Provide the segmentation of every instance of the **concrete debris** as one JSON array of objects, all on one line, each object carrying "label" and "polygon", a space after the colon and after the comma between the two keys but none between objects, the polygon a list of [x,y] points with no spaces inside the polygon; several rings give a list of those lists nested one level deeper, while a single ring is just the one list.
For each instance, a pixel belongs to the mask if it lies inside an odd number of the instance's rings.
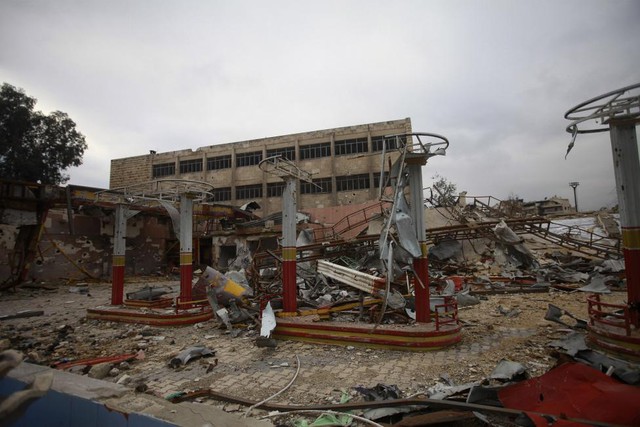
[{"label": "concrete debris", "polygon": [[521,313],[521,309],[515,308],[510,309],[504,308],[500,305],[499,307],[498,305],[498,312],[502,315],[506,316],[507,318],[511,318],[516,317]]},{"label": "concrete debris", "polygon": [[101,363],[92,365],[88,373],[88,377],[99,379],[103,379],[108,376],[111,369],[112,365],[111,363]]},{"label": "concrete debris", "polygon": [[21,353],[11,349],[3,351],[0,354],[0,378],[4,377],[9,371],[13,369],[20,364],[23,360],[23,356]]},{"label": "concrete debris", "polygon": [[[46,394],[51,387],[53,380],[53,372],[48,371],[36,374],[32,382],[24,389],[13,393],[0,399],[0,422],[3,426],[12,424],[20,418],[26,407],[36,399]],[[11,349],[0,352],[0,382],[11,371],[23,362],[23,354]]]}]

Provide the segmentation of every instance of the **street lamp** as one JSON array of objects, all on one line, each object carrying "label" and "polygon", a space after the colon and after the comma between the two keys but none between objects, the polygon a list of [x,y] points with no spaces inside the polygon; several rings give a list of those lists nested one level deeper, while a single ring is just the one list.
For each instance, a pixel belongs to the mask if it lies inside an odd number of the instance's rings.
[{"label": "street lamp", "polygon": [[578,211],[578,205],[577,198],[576,189],[579,184],[579,182],[570,182],[569,184],[573,189],[574,195],[574,199],[575,209],[577,213]]}]

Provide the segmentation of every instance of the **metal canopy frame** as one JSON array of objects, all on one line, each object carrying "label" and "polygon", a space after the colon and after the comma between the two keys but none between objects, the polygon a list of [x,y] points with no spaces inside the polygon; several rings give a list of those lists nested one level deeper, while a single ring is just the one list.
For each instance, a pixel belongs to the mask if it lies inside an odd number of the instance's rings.
[{"label": "metal canopy frame", "polygon": [[275,155],[264,159],[258,165],[260,169],[267,173],[275,175],[284,179],[289,177],[307,182],[312,183],[312,174],[299,168],[295,163],[279,155]]},{"label": "metal canopy frame", "polygon": [[214,196],[212,192],[214,186],[208,183],[196,180],[176,179],[160,179],[102,191],[96,192],[97,201],[102,199],[116,203],[137,203],[146,201],[150,202],[157,201],[167,201],[178,202],[181,196],[186,194],[195,202],[201,202],[213,199]]},{"label": "metal canopy frame", "polygon": [[640,83],[628,86],[601,95],[590,99],[577,105],[566,112],[564,118],[573,122],[567,126],[566,131],[574,135],[574,139],[576,134],[596,133],[609,130],[609,126],[603,127],[584,129],[579,129],[577,125],[592,120],[598,121],[601,118],[601,124],[608,124],[612,119],[625,121],[628,120],[637,122],[640,121]]}]

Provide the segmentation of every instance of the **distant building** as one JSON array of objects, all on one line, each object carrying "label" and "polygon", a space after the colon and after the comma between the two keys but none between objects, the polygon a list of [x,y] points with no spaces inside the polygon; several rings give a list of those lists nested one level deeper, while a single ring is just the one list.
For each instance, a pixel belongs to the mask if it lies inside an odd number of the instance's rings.
[{"label": "distant building", "polygon": [[[190,149],[161,153],[153,151],[145,155],[111,160],[110,190],[154,180],[171,178],[203,181],[213,185],[214,202],[238,207],[254,200],[262,207],[256,214],[263,216],[282,210],[283,180],[260,170],[258,164],[267,157],[279,155],[296,163],[299,168],[312,174],[314,183],[297,182],[297,205],[299,210],[358,204],[377,199],[381,164],[380,155],[385,143],[383,137],[389,135],[411,133],[411,119],[405,119],[344,127],[202,147],[195,150]],[[387,148],[393,149],[394,140],[386,140]],[[393,160],[399,155],[396,150],[390,153]]]},{"label": "distant building", "polygon": [[539,201],[527,202],[522,205],[523,212],[528,215],[552,216],[557,215],[561,215],[575,212],[575,209],[571,205],[568,199],[555,196]]}]

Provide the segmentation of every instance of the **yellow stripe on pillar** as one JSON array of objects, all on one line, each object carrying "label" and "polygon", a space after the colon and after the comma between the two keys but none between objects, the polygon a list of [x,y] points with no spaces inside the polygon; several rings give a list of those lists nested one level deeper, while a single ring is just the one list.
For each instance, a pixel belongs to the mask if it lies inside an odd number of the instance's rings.
[{"label": "yellow stripe on pillar", "polygon": [[421,255],[424,259],[425,258],[428,256],[428,252],[427,243],[425,242],[420,242]]},{"label": "yellow stripe on pillar", "polygon": [[622,228],[622,233],[623,247],[626,249],[636,250],[640,249],[640,228]]},{"label": "yellow stripe on pillar", "polygon": [[292,248],[283,248],[282,251],[282,257],[284,261],[295,261],[296,259],[296,248],[294,247]]},{"label": "yellow stripe on pillar", "polygon": [[181,253],[180,256],[180,265],[190,265],[192,264],[193,256],[191,252],[187,253]]},{"label": "yellow stripe on pillar", "polygon": [[125,264],[125,256],[121,255],[113,255],[112,258],[112,265],[115,266],[124,266]]}]

